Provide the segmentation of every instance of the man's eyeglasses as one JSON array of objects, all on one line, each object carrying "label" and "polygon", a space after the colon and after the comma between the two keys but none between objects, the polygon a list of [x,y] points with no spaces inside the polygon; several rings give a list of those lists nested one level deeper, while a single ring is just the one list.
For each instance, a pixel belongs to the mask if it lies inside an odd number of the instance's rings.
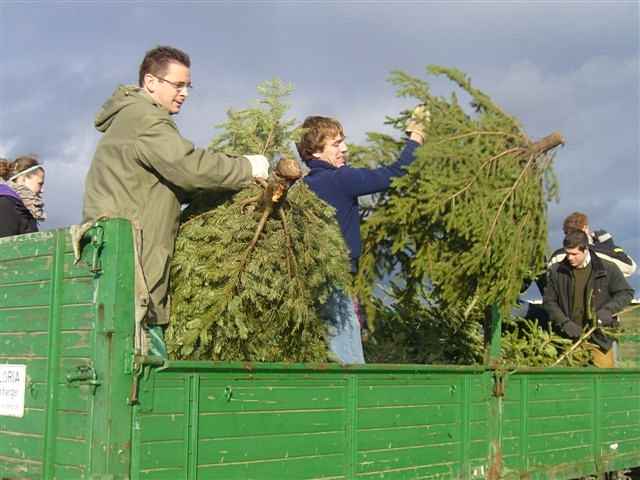
[{"label": "man's eyeglasses", "polygon": [[187,91],[192,89],[193,87],[191,83],[187,84],[181,83],[177,83],[173,82],[161,77],[158,77],[154,75],[155,78],[162,82],[164,82],[170,85],[176,89],[177,91],[181,91],[183,90]]}]

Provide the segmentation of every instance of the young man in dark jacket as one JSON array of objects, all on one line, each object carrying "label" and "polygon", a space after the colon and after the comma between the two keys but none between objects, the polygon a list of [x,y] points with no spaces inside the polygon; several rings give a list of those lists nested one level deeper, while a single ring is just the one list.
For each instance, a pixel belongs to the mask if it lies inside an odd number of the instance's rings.
[{"label": "young man in dark jacket", "polygon": [[[618,323],[614,315],[628,305],[633,297],[633,291],[616,265],[597,256],[593,250],[589,248],[589,242],[586,233],[580,230],[572,230],[566,236],[563,242],[565,257],[562,261],[553,265],[548,275],[548,281],[544,291],[543,304],[553,324],[566,336],[572,339],[579,339],[584,331],[594,326],[612,327]],[[589,339],[594,344],[591,349],[594,364],[599,367],[611,367],[615,365],[614,341],[598,328]]]},{"label": "young man in dark jacket", "polygon": [[[347,149],[343,128],[336,119],[318,116],[307,117],[302,126],[305,132],[297,147],[302,160],[306,163],[310,170],[304,181],[315,194],[336,209],[336,217],[350,254],[352,272],[356,273],[361,252],[360,219],[358,197],[387,190],[390,186],[393,178],[404,175],[405,169],[414,159],[414,152],[424,141],[424,125],[429,119],[429,113],[422,106],[416,108],[406,130],[408,138],[398,160],[394,164],[374,169],[362,168],[354,168],[347,165]],[[356,314],[356,306],[353,299],[337,288],[325,307],[325,315],[329,324],[330,350],[344,363],[364,363],[359,321]]]}]

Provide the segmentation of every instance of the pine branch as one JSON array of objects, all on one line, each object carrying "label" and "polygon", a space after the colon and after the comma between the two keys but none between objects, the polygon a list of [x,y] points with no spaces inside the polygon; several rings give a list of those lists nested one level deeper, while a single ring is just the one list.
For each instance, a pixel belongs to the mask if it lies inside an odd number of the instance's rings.
[{"label": "pine branch", "polygon": [[529,150],[530,154],[529,158],[521,173],[516,180],[505,196],[499,207],[488,234],[484,246],[483,253],[486,253],[490,241],[499,217],[505,204],[508,199],[514,192],[528,169],[539,155],[559,146],[560,144],[564,144],[564,140],[561,134],[554,132],[541,140],[530,146]]},{"label": "pine branch", "polygon": [[551,365],[555,366],[560,363],[572,353],[580,346],[581,346],[583,342],[593,334],[598,327],[592,327],[585,333],[562,355]]},{"label": "pine branch", "polygon": [[[481,170],[485,168],[485,166],[496,160],[508,155],[518,152],[526,151],[520,147],[514,147],[498,154],[488,159],[481,164],[479,169]],[[463,193],[471,187],[478,179],[480,175],[476,175],[466,186],[459,191],[453,194],[442,202],[443,205],[448,203]]]},{"label": "pine branch", "polygon": [[511,196],[515,191],[518,185],[531,165],[535,158],[532,154],[528,160],[517,179],[509,189],[507,193],[504,197],[495,215],[485,241],[483,250],[483,254],[486,254],[489,244],[493,235],[494,231],[503,209],[506,202]]},{"label": "pine branch", "polygon": [[510,137],[514,139],[518,139],[518,136],[507,132],[491,131],[474,131],[467,133],[445,138],[435,143],[436,144],[440,144],[469,137],[476,136],[487,135],[506,136]]},{"label": "pine branch", "polygon": [[263,155],[267,152],[272,140],[273,135],[277,126],[277,122],[274,122],[270,130],[262,150],[261,149],[261,154]]}]

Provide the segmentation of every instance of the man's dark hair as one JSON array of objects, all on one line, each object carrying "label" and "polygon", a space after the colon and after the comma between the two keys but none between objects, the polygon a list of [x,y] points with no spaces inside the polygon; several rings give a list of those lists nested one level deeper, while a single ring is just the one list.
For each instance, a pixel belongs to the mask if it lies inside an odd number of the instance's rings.
[{"label": "man's dark hair", "polygon": [[566,249],[571,249],[578,248],[583,251],[588,247],[588,238],[585,232],[581,230],[570,230],[566,235],[563,241],[563,247]]},{"label": "man's dark hair", "polygon": [[587,215],[581,212],[574,212],[566,217],[563,223],[563,230],[565,235],[572,230],[583,230],[584,227],[588,225],[588,219]]},{"label": "man's dark hair", "polygon": [[176,48],[168,46],[159,46],[147,51],[139,69],[139,86],[142,87],[144,83],[144,76],[148,73],[158,77],[162,77],[166,74],[170,63],[177,63],[190,68],[190,57],[184,52]]}]

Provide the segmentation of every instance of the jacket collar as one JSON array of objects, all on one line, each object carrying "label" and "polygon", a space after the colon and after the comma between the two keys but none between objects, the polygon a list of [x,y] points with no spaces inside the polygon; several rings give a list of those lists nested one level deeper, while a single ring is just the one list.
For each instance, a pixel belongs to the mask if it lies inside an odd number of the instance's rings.
[{"label": "jacket collar", "polygon": [[[590,247],[589,250],[589,262],[592,266],[592,271],[594,275],[599,276],[606,274],[605,270],[604,265],[599,257],[595,253]],[[560,263],[558,267],[558,271],[570,275],[572,271],[572,267],[568,262],[566,257]]]}]

